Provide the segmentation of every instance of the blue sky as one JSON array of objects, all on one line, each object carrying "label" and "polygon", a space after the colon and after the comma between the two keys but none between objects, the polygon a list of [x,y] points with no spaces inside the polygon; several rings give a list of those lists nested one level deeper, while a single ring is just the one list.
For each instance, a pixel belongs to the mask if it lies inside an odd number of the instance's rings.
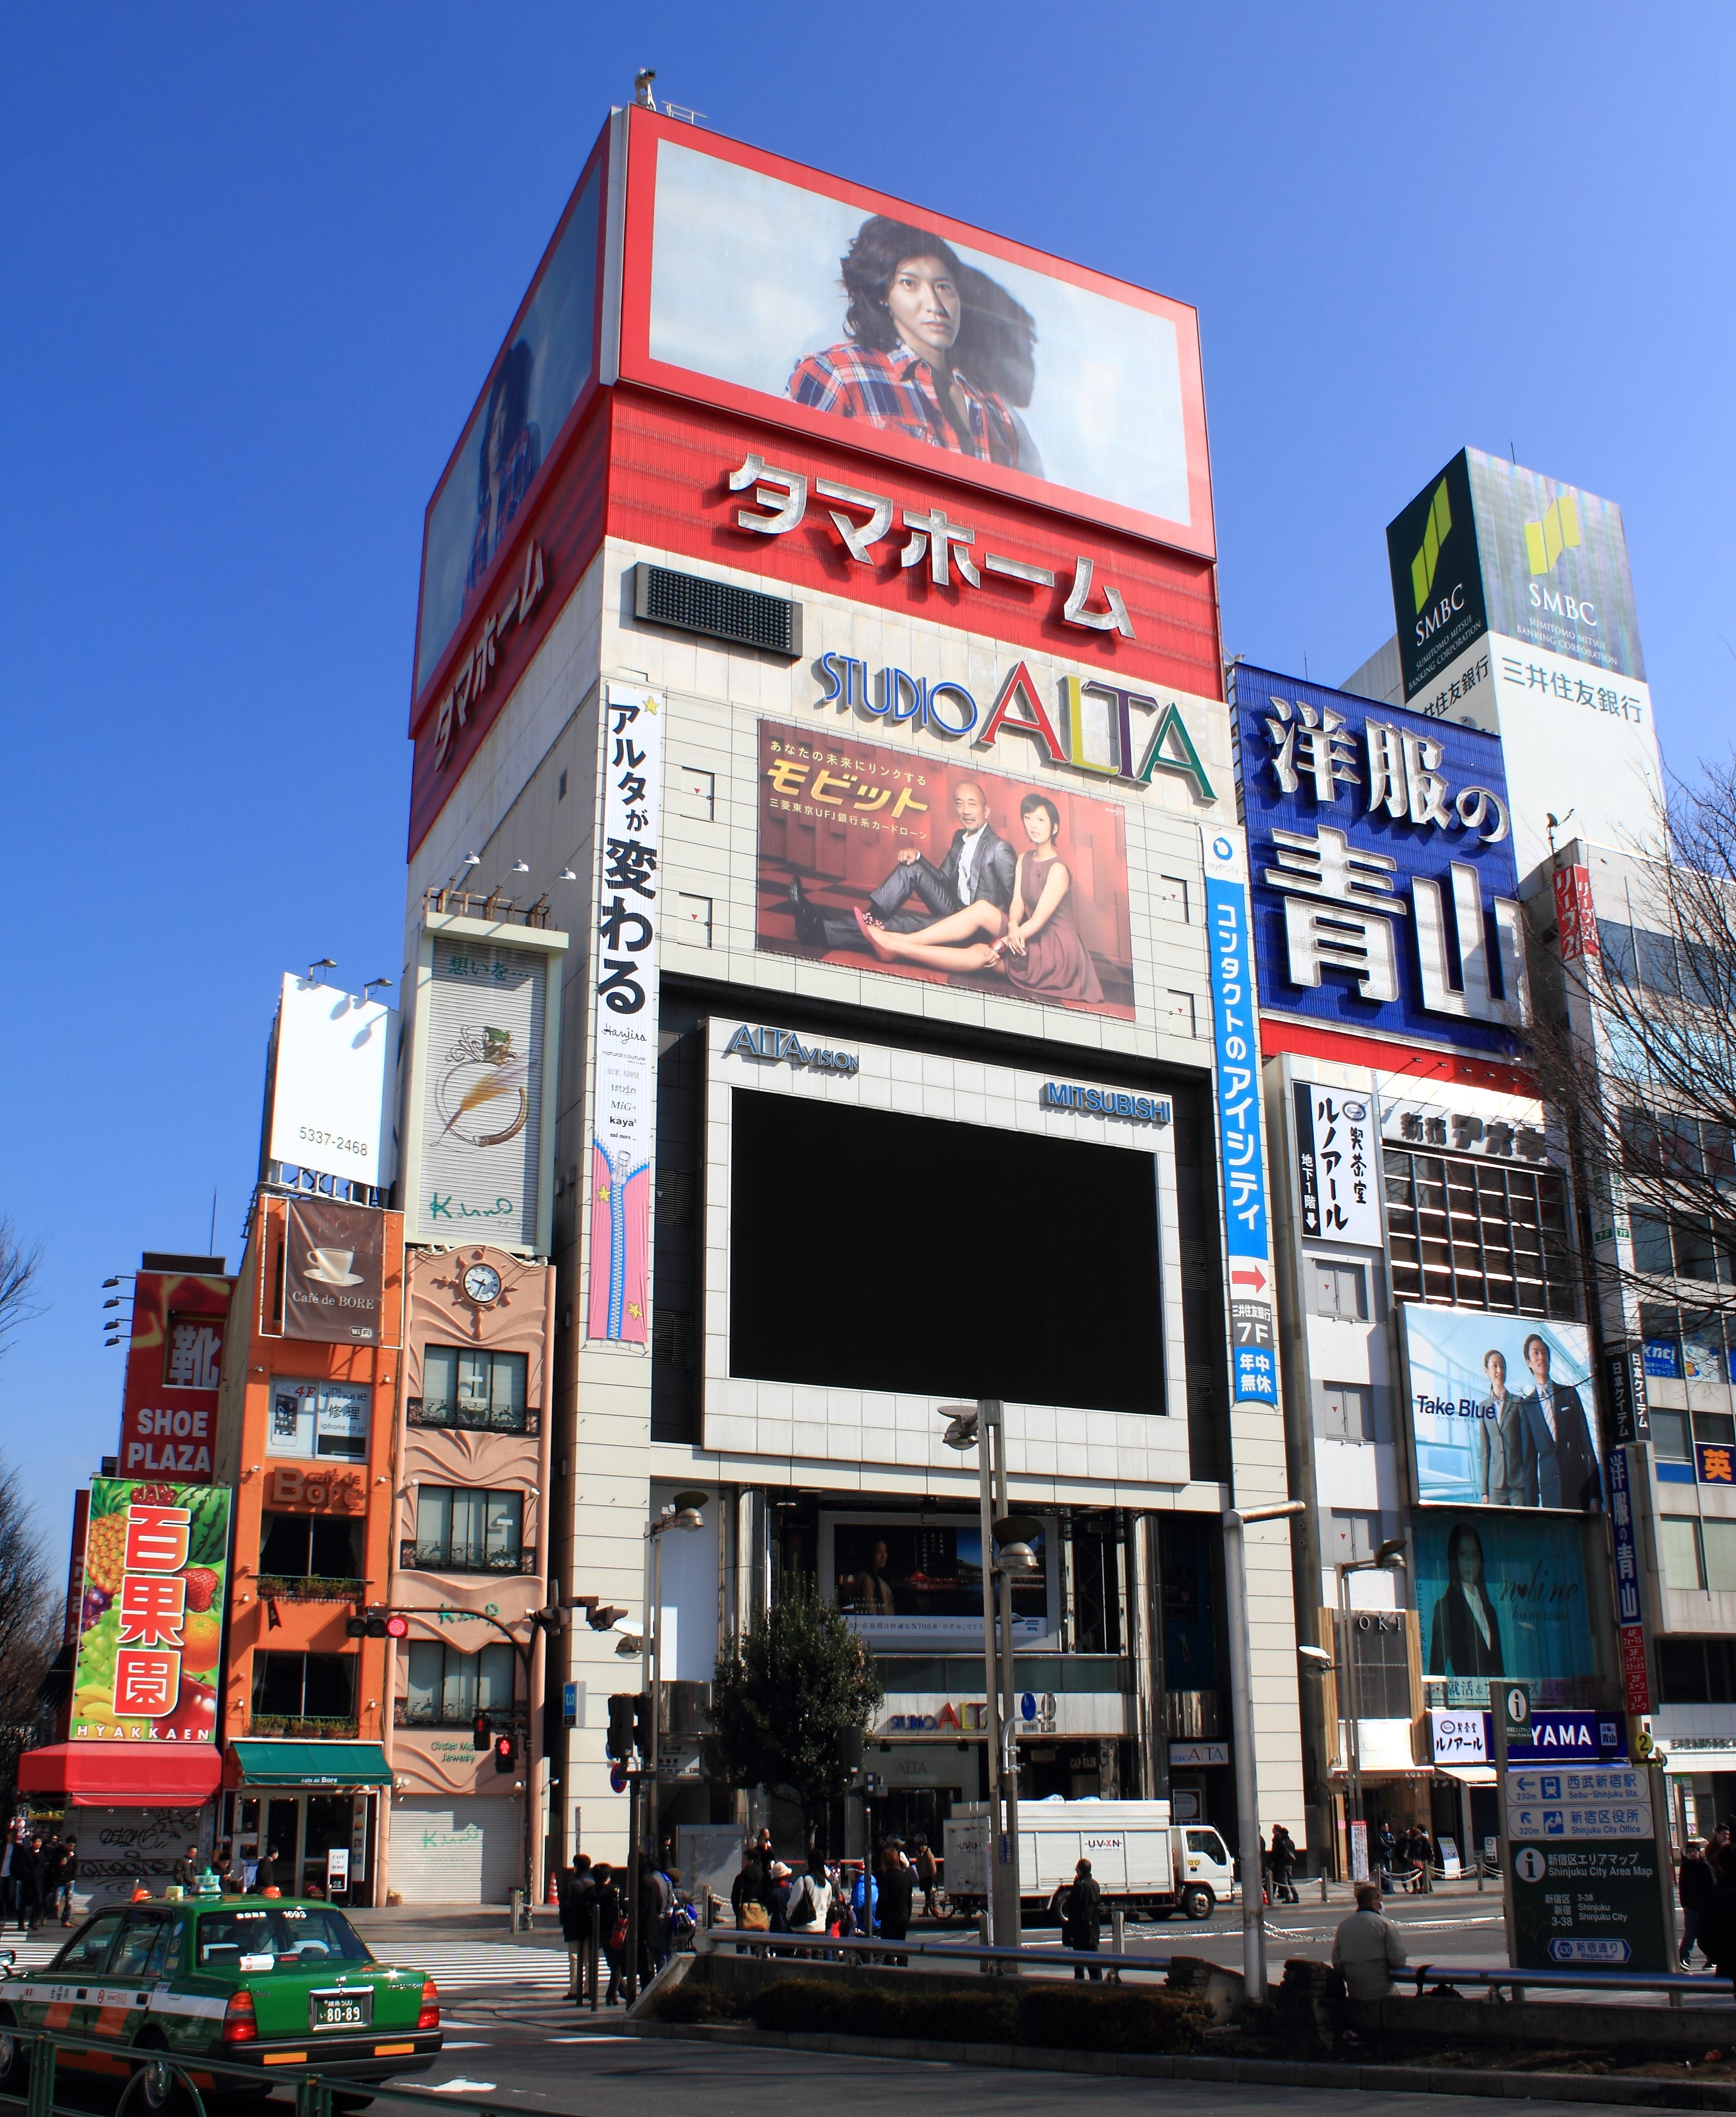
[{"label": "blue sky", "polygon": [[1335,681],[1391,631],[1383,526],[1461,444],[1475,443],[1622,502],[1658,722],[1674,767],[1729,749],[1736,683],[1727,85],[1736,67],[1736,11],[1714,7],[1042,6],[850,19],[796,5],[556,5],[186,6],[24,10],[9,21],[0,95],[9,329],[3,341],[4,829],[14,905],[0,1204],[46,1247],[43,1312],[0,1363],[0,1449],[19,1463],[58,1548],[75,1485],[115,1443],[122,1355],[101,1349],[99,1281],[149,1247],[204,1248],[216,1185],[219,1244],[233,1259],[256,1153],[264,1041],[281,971],[329,954],[351,985],[398,971],[409,750],[404,740],[422,506],[597,129],[642,63],[719,129],[1189,301],[1201,309],[1228,651]]}]

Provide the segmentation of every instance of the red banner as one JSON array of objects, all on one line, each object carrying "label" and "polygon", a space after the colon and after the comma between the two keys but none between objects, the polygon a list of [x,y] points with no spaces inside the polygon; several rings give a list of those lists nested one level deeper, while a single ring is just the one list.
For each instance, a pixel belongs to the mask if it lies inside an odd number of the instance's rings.
[{"label": "red banner", "polygon": [[120,1447],[120,1471],[124,1477],[172,1474],[178,1483],[212,1483],[219,1380],[233,1280],[140,1271],[135,1286],[132,1337],[127,1366]]},{"label": "red banner", "polygon": [[1598,957],[1600,952],[1596,920],[1593,907],[1589,869],[1582,865],[1557,868],[1553,878],[1555,914],[1558,933],[1561,958],[1564,962]]},{"label": "red banner", "polygon": [[1626,1625],[1620,1627],[1622,1667],[1624,1682],[1626,1709],[1632,1713],[1645,1714],[1651,1711],[1642,1626]]}]

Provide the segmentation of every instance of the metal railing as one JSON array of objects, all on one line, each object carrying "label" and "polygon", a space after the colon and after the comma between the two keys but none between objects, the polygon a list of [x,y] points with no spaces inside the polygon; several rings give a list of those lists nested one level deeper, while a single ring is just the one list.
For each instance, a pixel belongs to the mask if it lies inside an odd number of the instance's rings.
[{"label": "metal railing", "polygon": [[[278,2068],[264,2081],[260,2067],[200,2054],[181,2056],[164,2050],[126,2046],[112,2038],[93,2038],[67,2032],[7,2028],[29,2064],[24,2093],[0,2087],[0,2110],[23,2110],[26,2117],[90,2117],[88,2105],[57,2101],[58,2058],[62,2052],[85,2053],[132,2065],[132,2074],[115,2104],[113,2117],[126,2117],[148,2072],[159,2074],[151,2092],[159,2107],[170,2083],[185,2095],[194,2117],[209,2117],[208,2107],[196,2078],[206,2076],[224,2089],[243,2086],[253,2092],[279,2083],[294,2087],[296,2117],[335,2117],[334,2099],[362,2093],[370,2097],[389,2097],[440,2110],[474,2113],[522,2110],[529,2117],[529,2105],[515,2105],[492,2095],[485,2101],[440,2090],[413,2087],[358,2075],[323,2075],[316,2069]],[[69,2069],[83,2085],[84,2069]]]},{"label": "metal railing", "polygon": [[1736,1981],[1712,1975],[1591,1970],[1525,1969],[1427,1963],[1406,1967],[1393,1974],[1398,1981],[1413,1982],[1417,1996],[1423,1996],[1424,1985],[1438,1989],[1465,1986],[1488,1990],[1492,1997],[1503,1989],[1517,1993],[1529,1988],[1542,1990],[1586,1990],[1611,1992],[1630,1991],[1664,1993],[1677,2004],[1682,1997],[1736,1998]]},{"label": "metal railing", "polygon": [[1009,1947],[886,1936],[839,1938],[824,1935],[715,1927],[699,1929],[693,1936],[695,1953],[704,1954],[725,1949],[759,1955],[810,1955],[829,1960],[869,1959],[885,1967],[890,1958],[921,1958],[1036,1968],[1078,1965],[1118,1974],[1124,1971],[1167,1975],[1172,1965],[1171,1957],[1049,1948]]}]

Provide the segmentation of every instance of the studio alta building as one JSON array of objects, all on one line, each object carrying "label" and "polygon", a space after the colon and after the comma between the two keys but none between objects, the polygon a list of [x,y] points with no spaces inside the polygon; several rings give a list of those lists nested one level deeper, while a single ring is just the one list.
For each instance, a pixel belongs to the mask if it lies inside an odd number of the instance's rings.
[{"label": "studio alta building", "polygon": [[[538,1594],[626,1612],[614,1634],[579,1625],[555,1637],[526,1760],[542,1861],[625,1852],[629,1816],[603,1751],[609,1694],[637,1689],[649,1530],[680,1496],[704,1527],[660,1536],[658,1829],[694,1882],[746,1811],[701,1764],[707,1691],[720,1640],[798,1578],[815,1581],[874,1649],[887,1695],[872,1737],[877,1825],[929,1834],[985,1783],[981,1552],[974,1461],[942,1445],[949,1404],[1004,1401],[1013,1506],[1041,1520],[1040,1569],[1014,1595],[1023,1793],[1161,1796],[1230,1837],[1234,1813],[1220,1515],[1286,1497],[1241,837],[1217,620],[1211,493],[1195,316],[1181,305],[636,107],[606,125],[428,508],[413,690],[400,1183],[411,1339],[434,1303],[489,1313],[522,1271],[552,1264],[552,1340],[534,1475],[513,1474]],[[1303,1823],[1290,1553],[1282,1524],[1249,1534],[1258,1764],[1267,1820]],[[487,1452],[460,1475],[412,1414],[399,1455],[399,1518],[438,1524],[445,1484],[492,1520]],[[422,1533],[404,1528],[391,1598],[430,1603]],[[441,1627],[450,1696],[469,1700],[464,1627]],[[438,1833],[437,1765],[419,1766],[420,1828]],[[397,1655],[398,1724],[430,1723]]]}]

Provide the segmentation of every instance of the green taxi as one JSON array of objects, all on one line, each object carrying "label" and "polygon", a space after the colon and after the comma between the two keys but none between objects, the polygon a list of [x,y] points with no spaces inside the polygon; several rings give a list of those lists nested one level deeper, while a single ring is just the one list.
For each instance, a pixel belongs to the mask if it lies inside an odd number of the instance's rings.
[{"label": "green taxi", "polygon": [[[270,2092],[276,2077],[312,2072],[363,2084],[428,2069],[442,2047],[435,1982],[420,1971],[377,1962],[342,1912],[324,1901],[200,1896],[184,1902],[143,1902],[103,1908],[87,1919],[44,1969],[7,1972],[0,1984],[0,2091],[21,2093],[29,2067],[27,2035],[46,2029],[113,2044],[116,2052],[60,2050],[58,2065],[125,2077],[145,2054],[160,2054],[159,2063],[145,2064],[140,2091],[150,2110],[161,2113],[179,2092],[167,2058],[184,2065],[206,2101],[242,2110]],[[202,2056],[258,2069],[259,2084],[200,2073],[194,2062]],[[339,2108],[362,2109],[371,2096],[340,2092]]]}]

